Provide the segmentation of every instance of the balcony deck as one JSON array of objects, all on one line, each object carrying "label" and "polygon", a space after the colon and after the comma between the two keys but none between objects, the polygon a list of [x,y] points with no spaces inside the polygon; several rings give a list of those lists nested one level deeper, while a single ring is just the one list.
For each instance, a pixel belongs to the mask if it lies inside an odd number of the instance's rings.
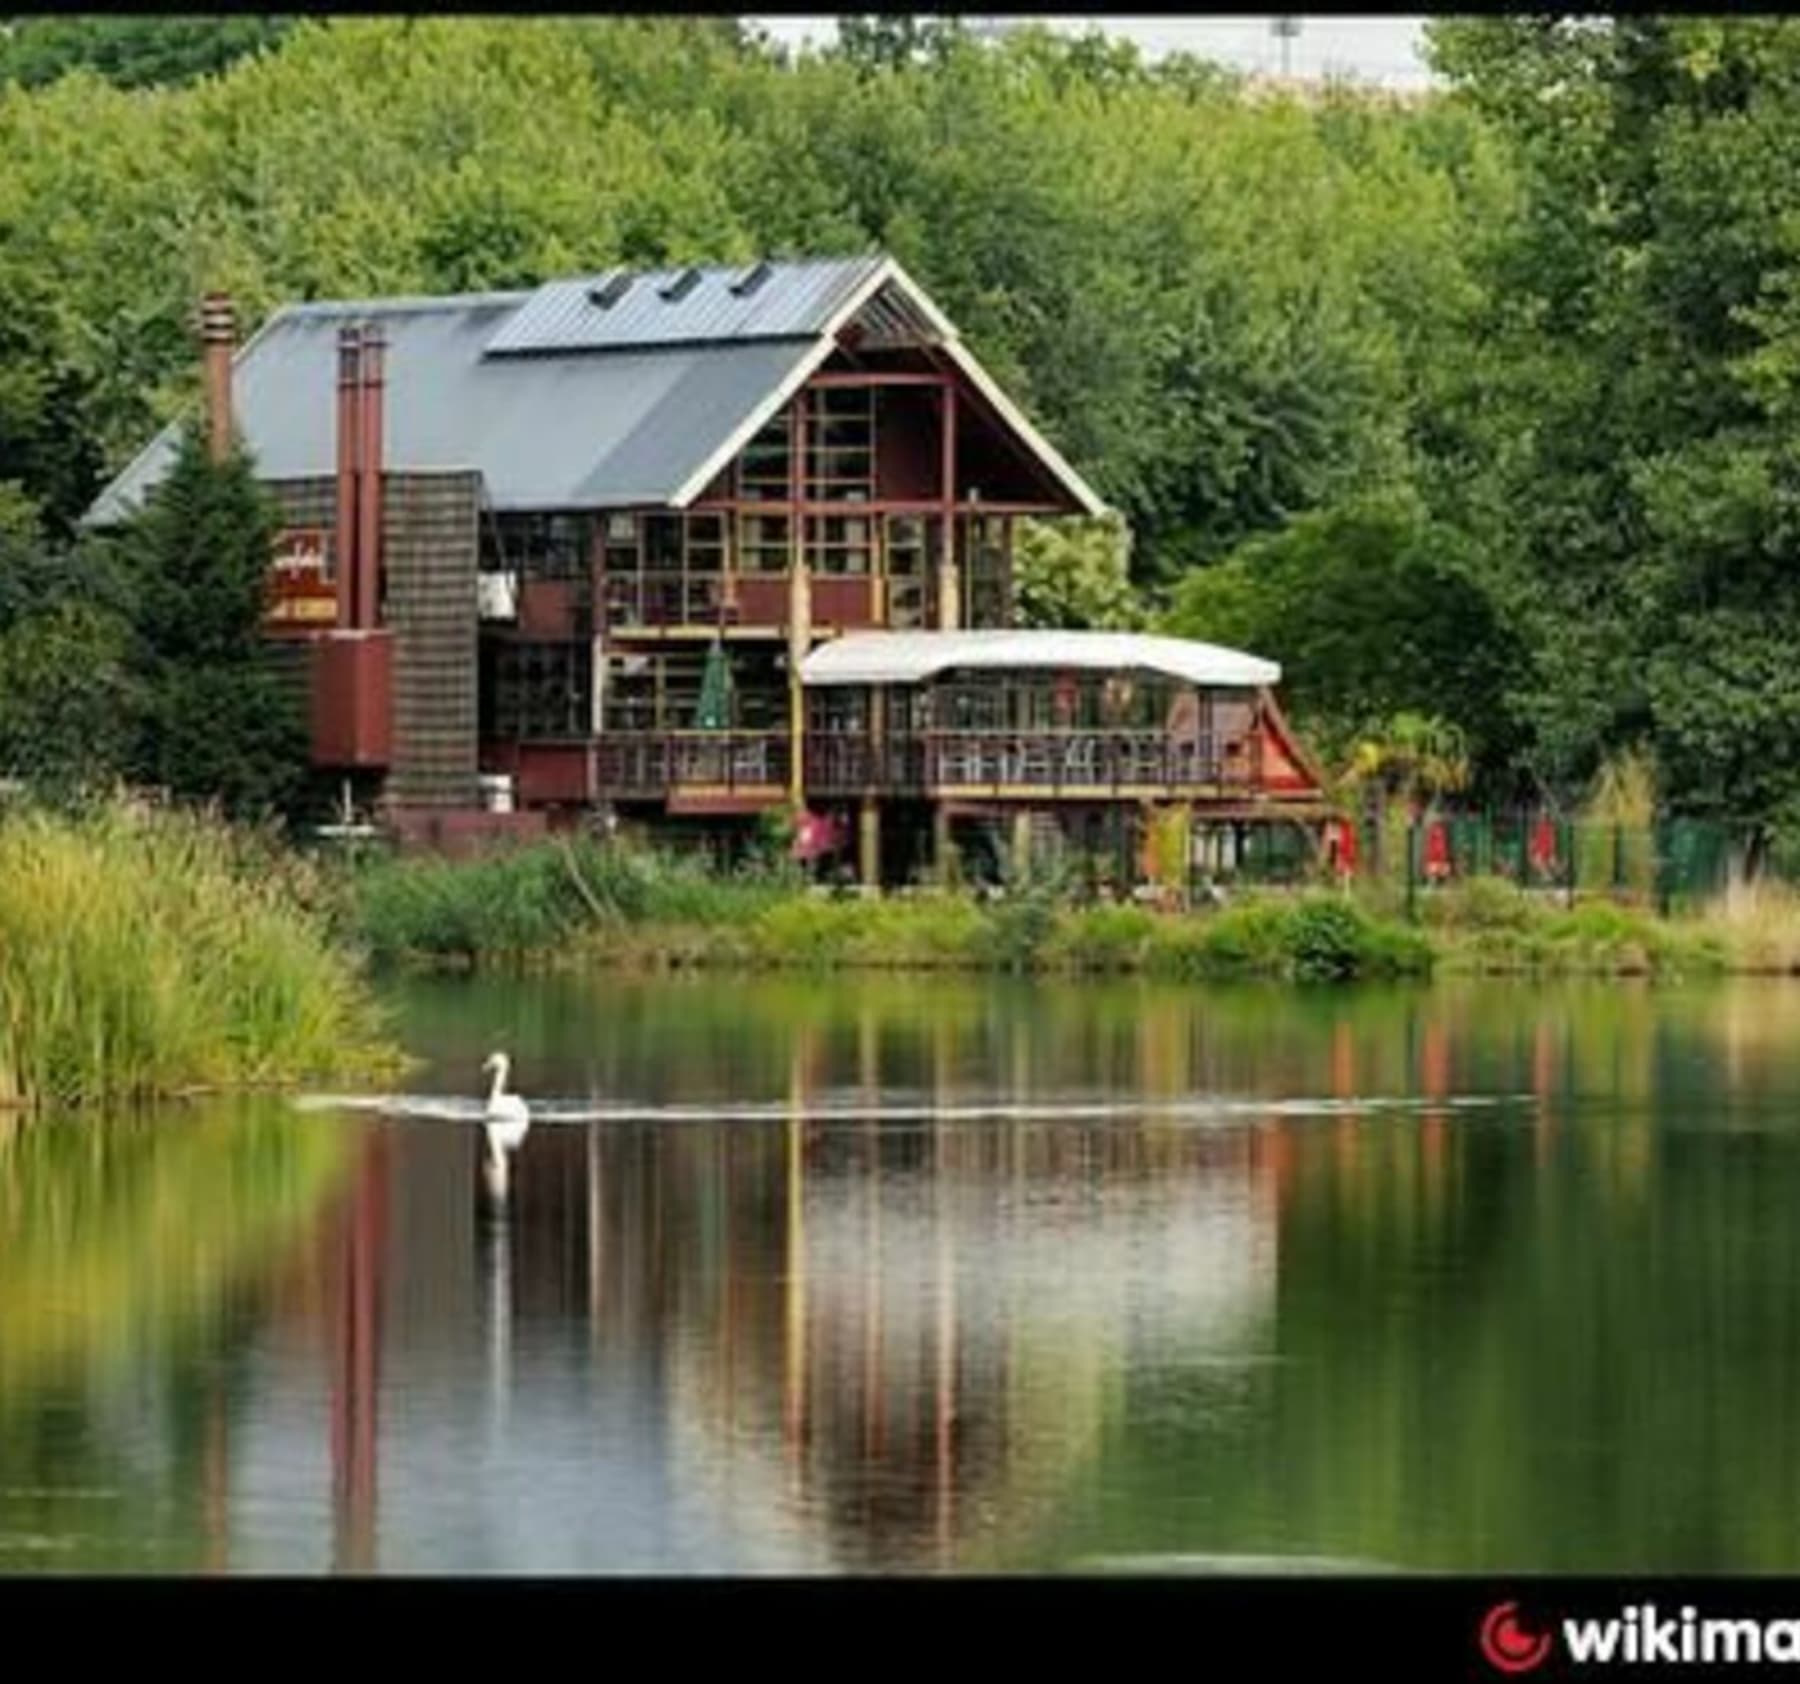
[{"label": "balcony deck", "polygon": [[[1148,730],[1073,729],[1029,732],[941,731],[876,740],[862,734],[809,734],[804,747],[804,788],[809,799],[968,797],[1005,800],[1100,802],[1180,799],[1219,802],[1288,798],[1295,793],[1264,782],[1261,734],[1228,740],[1176,737]],[[792,764],[790,738],[785,731],[611,732],[596,740],[597,794],[616,800],[668,800],[672,806],[719,800],[739,806],[776,803],[786,796]]]},{"label": "balcony deck", "polygon": [[790,738],[785,731],[693,731],[609,733],[595,742],[596,785],[599,796],[622,801],[665,800],[672,809],[695,811],[750,811],[782,802],[788,795],[791,760]]},{"label": "balcony deck", "polygon": [[1260,744],[1254,738],[1225,743],[1211,739],[1178,738],[1157,731],[1122,729],[1066,729],[1031,731],[934,731],[876,742],[864,735],[817,735],[806,744],[806,786],[809,794],[847,796],[865,793],[923,796],[980,795],[1004,799],[1091,801],[1248,796],[1260,790]]}]

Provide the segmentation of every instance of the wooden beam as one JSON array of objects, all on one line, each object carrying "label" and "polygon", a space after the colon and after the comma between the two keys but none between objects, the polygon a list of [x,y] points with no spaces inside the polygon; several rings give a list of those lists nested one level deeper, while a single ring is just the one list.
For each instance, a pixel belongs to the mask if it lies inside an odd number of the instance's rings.
[{"label": "wooden beam", "polygon": [[940,511],[942,527],[938,585],[938,630],[954,630],[961,624],[960,575],[956,557],[956,464],[958,393],[955,384],[946,384],[941,391]]},{"label": "wooden beam", "polygon": [[806,465],[805,391],[801,391],[790,400],[789,446],[790,450],[789,500],[790,540],[789,601],[789,676],[790,800],[797,809],[804,803],[804,749],[806,705],[800,667],[810,646],[810,584],[805,543]]},{"label": "wooden beam", "polygon": [[954,376],[946,372],[844,370],[818,372],[807,381],[810,387],[858,389],[880,387],[918,387],[943,388],[954,384]]},{"label": "wooden beam", "polygon": [[[841,516],[900,514],[939,514],[945,506],[942,496],[925,498],[824,501],[804,500],[797,506],[801,514]],[[692,513],[777,514],[789,513],[794,507],[791,501],[734,498],[713,500],[693,505]],[[1032,515],[1055,516],[1066,512],[1059,504],[992,501],[985,499],[974,503],[965,502],[952,505],[957,512],[1002,515]]]}]

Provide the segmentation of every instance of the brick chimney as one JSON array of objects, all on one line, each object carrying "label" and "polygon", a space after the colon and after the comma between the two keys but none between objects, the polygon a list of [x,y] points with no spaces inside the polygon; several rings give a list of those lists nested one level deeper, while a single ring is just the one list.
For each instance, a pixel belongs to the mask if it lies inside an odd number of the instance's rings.
[{"label": "brick chimney", "polygon": [[201,302],[200,323],[204,362],[205,396],[209,451],[213,461],[222,463],[230,453],[233,427],[231,382],[233,353],[236,341],[235,310],[229,295],[222,292],[209,292]]},{"label": "brick chimney", "polygon": [[337,390],[335,568],[339,627],[348,628],[356,625],[358,556],[358,479],[360,468],[362,330],[352,324],[340,328]]},{"label": "brick chimney", "polygon": [[355,625],[363,629],[374,629],[379,625],[383,504],[385,339],[379,323],[370,322],[363,325],[360,406],[360,501]]}]

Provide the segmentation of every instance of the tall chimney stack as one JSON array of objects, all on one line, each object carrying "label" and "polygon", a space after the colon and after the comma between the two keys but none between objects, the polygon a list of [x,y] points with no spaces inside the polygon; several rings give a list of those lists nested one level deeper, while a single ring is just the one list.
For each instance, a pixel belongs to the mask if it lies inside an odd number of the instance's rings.
[{"label": "tall chimney stack", "polygon": [[348,629],[356,624],[357,601],[358,495],[357,483],[360,465],[362,331],[352,323],[340,328],[337,390],[335,568],[339,626]]},{"label": "tall chimney stack", "polygon": [[209,451],[213,462],[223,462],[230,453],[232,438],[232,359],[236,338],[235,311],[229,295],[217,291],[207,293],[202,302],[200,320],[203,349]]},{"label": "tall chimney stack", "polygon": [[379,323],[367,322],[362,332],[360,443],[360,527],[358,546],[356,626],[366,630],[378,627],[383,513],[385,340]]}]

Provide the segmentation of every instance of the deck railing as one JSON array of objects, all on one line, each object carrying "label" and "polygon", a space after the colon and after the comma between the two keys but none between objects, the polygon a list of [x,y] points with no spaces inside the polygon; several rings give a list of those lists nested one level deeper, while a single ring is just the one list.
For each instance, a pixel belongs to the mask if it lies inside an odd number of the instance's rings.
[{"label": "deck railing", "polygon": [[862,734],[810,735],[806,747],[807,789],[830,794],[884,788],[898,792],[1164,792],[1250,790],[1259,782],[1260,756],[1256,733],[1226,742],[1210,736],[1178,738],[1156,731],[1094,729],[1028,732],[947,731],[893,736],[879,744]]},{"label": "deck railing", "polygon": [[[1250,793],[1259,783],[1257,734],[1225,742],[1209,737],[1178,739],[1154,731],[1080,730],[1031,732],[938,732],[896,735],[879,744],[864,734],[810,732],[805,743],[805,785],[810,795],[965,793],[1123,794]],[[613,796],[651,796],[688,786],[747,788],[786,784],[791,762],[790,739],[785,731],[699,731],[603,733],[596,743],[598,789]]]},{"label": "deck railing", "polygon": [[596,742],[596,772],[598,793],[616,797],[653,796],[684,788],[762,789],[787,783],[791,761],[789,737],[785,731],[694,731],[603,734]]}]

